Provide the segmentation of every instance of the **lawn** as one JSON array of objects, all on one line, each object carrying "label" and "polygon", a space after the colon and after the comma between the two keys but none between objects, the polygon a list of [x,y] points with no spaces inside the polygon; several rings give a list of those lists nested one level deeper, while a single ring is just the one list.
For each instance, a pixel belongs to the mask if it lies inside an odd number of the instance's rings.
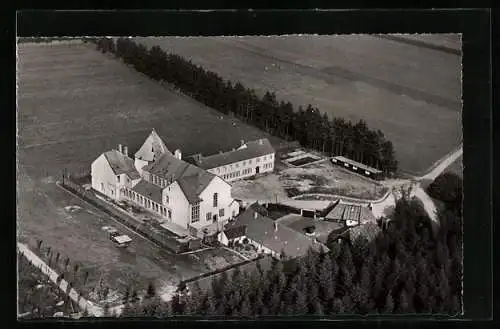
[{"label": "lawn", "polygon": [[[288,100],[297,106],[310,104],[331,115],[343,117],[355,121],[363,118],[371,128],[382,130],[387,138],[394,143],[401,170],[415,174],[425,172],[431,165],[459,144],[462,136],[461,123],[461,59],[459,55],[398,41],[371,36],[356,36],[340,35],[336,36],[236,37],[191,37],[135,38],[148,46],[156,45],[190,59],[194,62],[233,81],[238,81],[262,94],[267,90],[274,91],[279,99]],[[418,37],[431,44],[456,45],[458,38],[451,36],[431,35]]]}]

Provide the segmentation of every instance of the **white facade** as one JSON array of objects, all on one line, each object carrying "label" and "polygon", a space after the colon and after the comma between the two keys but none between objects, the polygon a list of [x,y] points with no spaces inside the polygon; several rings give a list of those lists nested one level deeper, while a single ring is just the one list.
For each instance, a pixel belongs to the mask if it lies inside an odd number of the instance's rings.
[{"label": "white facade", "polygon": [[[92,188],[117,201],[127,200],[155,214],[165,222],[171,223],[188,230],[195,229],[199,231],[210,225],[220,227],[239,214],[239,205],[231,196],[231,185],[218,176],[209,175],[201,169],[199,173],[204,175],[203,190],[199,188],[200,181],[189,179],[182,181],[172,180],[171,175],[161,177],[154,175],[143,169],[148,164],[157,163],[165,153],[172,155],[158,135],[153,131],[136,155],[135,161],[131,159],[124,153],[120,151],[110,151],[102,154],[91,164]],[[133,171],[133,173],[116,175],[113,169],[118,167],[127,172]],[[178,161],[182,161],[182,154],[180,150],[176,150],[174,156]],[[115,167],[112,167],[108,161],[112,161]],[[197,197],[200,201],[193,204]],[[105,156],[112,156],[110,160]],[[266,166],[266,170],[273,170]],[[194,184],[185,186],[181,184]]]},{"label": "white facade", "polygon": [[101,154],[91,165],[91,174],[92,180],[91,185],[93,189],[113,199],[118,201],[123,199],[123,188],[131,188],[137,184],[141,179],[132,179],[126,174],[122,174],[116,175],[113,171],[105,155]]},{"label": "white facade", "polygon": [[[220,232],[218,235],[218,241],[222,244],[226,246],[227,246],[231,243],[230,242],[236,243],[237,242],[242,243],[246,236],[240,236],[233,239],[228,239],[228,238],[224,232]],[[250,241],[249,238],[248,240]]]},{"label": "white facade", "polygon": [[119,192],[118,181],[117,177],[114,173],[109,164],[104,154],[102,154],[91,164],[92,188],[109,197],[118,201],[119,197]]},{"label": "white facade", "polygon": [[226,181],[230,182],[250,177],[260,173],[265,173],[272,172],[274,169],[275,153],[271,153],[266,155],[245,160],[236,162],[226,165],[209,169],[208,171],[220,177]]}]

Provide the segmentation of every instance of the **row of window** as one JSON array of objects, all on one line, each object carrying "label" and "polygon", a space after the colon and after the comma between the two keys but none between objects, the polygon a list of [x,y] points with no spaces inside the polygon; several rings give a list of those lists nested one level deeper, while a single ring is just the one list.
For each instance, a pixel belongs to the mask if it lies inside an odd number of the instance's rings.
[{"label": "row of window", "polygon": [[[217,173],[219,173],[222,171],[224,172],[231,171],[233,168],[233,164],[231,164],[216,169]],[[262,159],[262,161],[271,160],[273,159],[273,155],[271,154],[272,155],[267,155],[260,158],[260,157],[255,159],[256,163],[259,163]],[[250,160],[246,160],[241,163],[243,165],[241,166],[251,165],[253,160],[251,158]],[[234,164],[235,167],[238,168],[240,167],[240,163],[238,162]]]},{"label": "row of window", "polygon": [[[192,204],[191,215],[191,223],[199,222],[200,218],[200,205],[201,204],[197,203],[193,205]],[[217,219],[217,214],[213,215],[212,216],[212,212],[207,212],[206,215],[206,221],[216,221]],[[219,218],[223,218],[225,216],[225,212],[224,208],[220,208],[218,214]],[[233,217],[234,215],[235,214],[233,210]]]},{"label": "row of window", "polygon": [[225,180],[227,180],[241,176],[240,175],[240,171],[235,171],[237,172],[234,172],[227,174],[222,175],[222,178]]},{"label": "row of window", "polygon": [[172,211],[152,201],[133,191],[126,189],[124,192],[125,196],[129,198],[129,199],[138,203],[147,209],[151,209],[155,211],[165,217],[172,218]]},{"label": "row of window", "polygon": [[168,181],[167,180],[153,174],[150,174],[150,182],[154,184],[163,188],[164,187],[168,187],[166,186],[170,185]]},{"label": "row of window", "polygon": [[263,165],[264,170],[265,169],[269,169],[272,168],[273,164],[274,163],[267,163]]}]

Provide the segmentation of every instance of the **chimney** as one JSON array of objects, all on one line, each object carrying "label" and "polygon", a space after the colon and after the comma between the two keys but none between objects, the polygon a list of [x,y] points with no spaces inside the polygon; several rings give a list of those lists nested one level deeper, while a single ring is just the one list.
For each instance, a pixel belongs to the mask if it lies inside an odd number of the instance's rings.
[{"label": "chimney", "polygon": [[128,148],[129,147],[125,146],[123,148],[123,154],[126,156],[128,156]]},{"label": "chimney", "polygon": [[174,156],[174,157],[180,160],[182,160],[182,155],[181,150],[177,149],[176,151],[175,149]]},{"label": "chimney", "polygon": [[240,139],[241,145],[242,147],[245,143],[243,139],[241,141]]},{"label": "chimney", "polygon": [[275,221],[274,223],[274,227],[275,233],[278,229],[278,225]]},{"label": "chimney", "polygon": [[256,212],[254,212],[254,219],[257,219],[258,217],[258,213]]},{"label": "chimney", "polygon": [[122,144],[118,144],[118,150],[121,154],[123,152],[122,149]]}]

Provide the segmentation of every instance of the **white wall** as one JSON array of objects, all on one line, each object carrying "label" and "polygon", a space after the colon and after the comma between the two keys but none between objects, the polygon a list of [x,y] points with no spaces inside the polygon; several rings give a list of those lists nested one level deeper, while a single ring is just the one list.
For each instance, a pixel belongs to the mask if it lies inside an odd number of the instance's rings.
[{"label": "white wall", "polygon": [[134,164],[136,169],[142,177],[143,173],[142,169],[146,164],[147,166],[148,162],[144,160],[141,160],[136,158],[134,162]]},{"label": "white wall", "polygon": [[[245,178],[250,177],[256,174],[256,167],[259,167],[259,173],[265,173],[274,171],[275,152],[267,155],[260,157],[238,162],[223,166],[210,169],[208,171],[222,178],[228,182],[239,180]],[[244,175],[242,170],[249,169],[249,172]],[[231,176],[231,174],[237,173],[238,171],[240,175]],[[269,164],[269,168],[265,168],[264,164]]]},{"label": "white wall", "polygon": [[[187,229],[188,225],[191,221],[191,208],[188,201],[178,183],[175,182],[163,189],[162,194],[162,199],[164,206],[172,211],[172,218],[171,222],[180,226]],[[166,203],[166,198],[167,194],[169,198],[169,203]],[[199,220],[202,220],[201,216]]]},{"label": "white wall", "polygon": [[[199,197],[203,200],[200,204],[200,225],[205,226],[213,223],[213,215],[217,215],[217,221],[222,222],[226,222],[231,216],[231,212],[232,208],[230,206],[234,199],[231,196],[231,186],[221,178],[216,176],[202,192]],[[213,207],[213,197],[214,193],[218,193],[217,207]],[[221,219],[219,215],[219,209],[224,209],[224,215]],[[212,217],[207,221],[206,215],[210,212]]]},{"label": "white wall", "polygon": [[[91,167],[92,188],[104,194],[113,199],[118,200],[119,196],[119,191],[118,187],[117,178],[110,166],[104,154],[101,154],[97,159],[92,162]],[[101,184],[104,184],[104,190]]]}]

